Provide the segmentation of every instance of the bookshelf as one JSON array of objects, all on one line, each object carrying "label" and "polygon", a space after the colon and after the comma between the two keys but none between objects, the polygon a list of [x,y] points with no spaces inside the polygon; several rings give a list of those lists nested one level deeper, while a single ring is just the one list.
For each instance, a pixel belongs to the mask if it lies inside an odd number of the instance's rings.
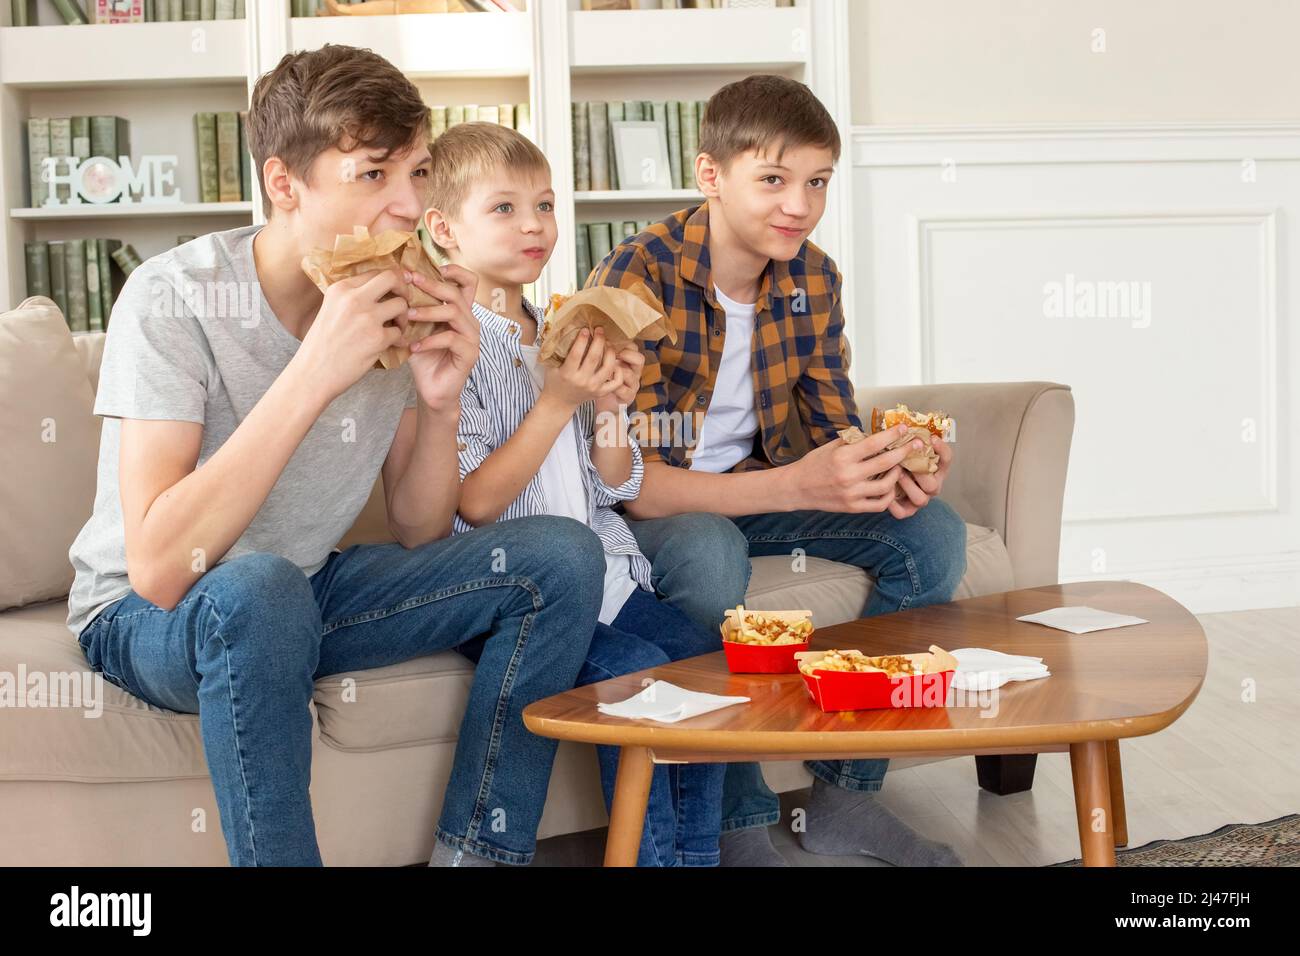
[{"label": "bookshelf", "polygon": [[[0,297],[9,308],[26,296],[23,241],[109,234],[133,244],[143,259],[169,248],[178,234],[195,234],[263,221],[260,202],[199,203],[193,112],[244,109],[254,81],[290,50],[315,48],[329,41],[367,47],[388,58],[411,77],[429,105],[530,103],[534,138],[552,163],[560,241],[538,284],[542,291],[566,291],[575,281],[575,223],[659,218],[701,198],[693,189],[575,192],[572,157],[572,100],[705,99],[721,85],[754,72],[778,72],[808,84],[838,121],[843,141],[842,167],[847,171],[850,140],[847,0],[798,0],[792,8],[760,9],[583,11],[580,0],[528,0],[523,13],[460,13],[354,17],[290,17],[288,0],[256,0],[244,20],[11,28],[8,4],[0,4],[0,196],[4,211],[4,268],[0,270]],[[24,124],[29,116],[116,114],[131,120],[132,154],[175,153],[181,203],[48,210],[28,208]],[[846,268],[851,261],[849,176],[842,172],[834,181],[827,212],[812,238]],[[40,23],[52,23],[53,9],[42,9]],[[88,220],[112,219],[100,229]]]}]

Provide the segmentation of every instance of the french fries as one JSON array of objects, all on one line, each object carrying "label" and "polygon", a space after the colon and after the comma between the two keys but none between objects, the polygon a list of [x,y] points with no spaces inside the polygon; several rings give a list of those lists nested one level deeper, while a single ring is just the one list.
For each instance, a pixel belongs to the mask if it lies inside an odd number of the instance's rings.
[{"label": "french fries", "polygon": [[771,646],[807,643],[814,629],[810,610],[761,612],[763,611],[746,610],[742,604],[727,611],[723,629],[724,640],[740,643]]}]

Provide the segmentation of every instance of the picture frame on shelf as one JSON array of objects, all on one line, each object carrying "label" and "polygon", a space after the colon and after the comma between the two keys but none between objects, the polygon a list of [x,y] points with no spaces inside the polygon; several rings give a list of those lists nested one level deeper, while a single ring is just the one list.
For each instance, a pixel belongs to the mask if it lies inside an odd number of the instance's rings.
[{"label": "picture frame on shelf", "polygon": [[662,127],[656,121],[616,120],[610,123],[614,146],[620,188],[626,191],[649,190],[670,190],[673,186],[667,143]]}]

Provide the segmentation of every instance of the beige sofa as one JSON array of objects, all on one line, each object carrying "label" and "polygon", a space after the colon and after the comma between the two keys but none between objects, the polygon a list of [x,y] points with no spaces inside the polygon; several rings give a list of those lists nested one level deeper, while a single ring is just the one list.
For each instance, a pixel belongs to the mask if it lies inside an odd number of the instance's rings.
[{"label": "beige sofa", "polygon": [[[202,750],[197,716],[161,711],[104,682],[103,714],[94,719],[72,706],[0,707],[0,865],[134,865],[225,864],[226,854]],[[0,637],[0,674],[86,672],[86,661],[65,622],[71,573],[66,554],[93,501],[99,420],[91,414],[104,334],[70,334],[52,301],[34,297],[0,318],[0,445],[7,455],[0,493]],[[325,679],[316,684],[312,797],[323,859],[331,865],[396,865],[422,862],[428,858],[471,676],[470,664],[453,651],[375,670]],[[1070,388],[1046,381],[863,388],[860,405],[906,403],[948,410],[959,422],[956,462],[943,496],[968,522],[968,569],[957,598],[1056,582],[1061,503],[1074,418]],[[861,570],[813,558],[798,575],[783,558],[756,558],[748,600],[755,607],[810,607],[821,626],[859,616],[873,583]],[[602,826],[606,822],[592,747],[564,743],[558,751],[541,837]],[[385,540],[382,497],[375,493],[346,541]],[[810,778],[797,761],[764,765],[769,784],[781,791],[807,785]],[[343,677],[355,678],[357,702],[340,706]]]}]

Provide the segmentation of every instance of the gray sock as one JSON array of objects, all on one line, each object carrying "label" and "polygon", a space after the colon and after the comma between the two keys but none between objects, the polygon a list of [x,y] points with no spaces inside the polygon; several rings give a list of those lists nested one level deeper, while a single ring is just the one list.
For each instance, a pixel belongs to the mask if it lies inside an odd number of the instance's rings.
[{"label": "gray sock", "polygon": [[432,867],[491,867],[497,865],[495,861],[452,847],[439,840],[435,840],[435,846],[428,865]]},{"label": "gray sock", "polygon": [[789,865],[785,858],[773,847],[767,827],[760,826],[729,831],[722,834],[719,841],[720,857],[720,867],[780,867]]},{"label": "gray sock", "polygon": [[800,835],[800,844],[808,852],[830,855],[847,855],[866,854],[898,866],[964,866],[962,860],[948,845],[922,837],[885,807],[874,793],[841,789],[815,778],[804,831]]}]

